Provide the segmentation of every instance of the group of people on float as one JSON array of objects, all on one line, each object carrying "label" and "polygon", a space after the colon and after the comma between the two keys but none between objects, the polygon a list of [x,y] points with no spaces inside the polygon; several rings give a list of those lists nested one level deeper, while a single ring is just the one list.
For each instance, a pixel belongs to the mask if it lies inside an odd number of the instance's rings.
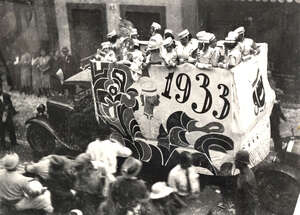
[{"label": "group of people on float", "polygon": [[[160,34],[161,28],[160,24],[153,22],[150,29],[151,35],[149,41],[142,41],[138,40],[139,35],[136,28],[132,28],[128,38],[118,36],[117,32],[114,30],[107,35],[107,41],[101,43],[101,48],[97,49],[96,59],[103,61],[123,63],[129,65],[132,71],[138,75],[142,75],[144,68],[152,64],[164,65],[169,68],[185,63],[189,63],[194,64],[197,68],[210,70],[214,67],[229,69],[237,65],[243,61],[250,59],[252,55],[257,55],[260,51],[253,39],[245,38],[245,28],[241,27],[229,32],[225,40],[221,40],[217,41],[216,36],[211,32],[201,31],[196,34],[196,38],[194,38],[187,28],[178,34],[178,40],[176,40],[174,32],[170,29],[165,29],[163,35]],[[141,51],[141,45],[145,45],[148,47],[143,51]]]}]

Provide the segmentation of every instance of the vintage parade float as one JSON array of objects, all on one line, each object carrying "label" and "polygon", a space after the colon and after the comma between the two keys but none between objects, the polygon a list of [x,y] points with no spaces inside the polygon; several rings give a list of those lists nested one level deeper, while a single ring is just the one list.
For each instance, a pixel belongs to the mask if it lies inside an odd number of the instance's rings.
[{"label": "vintage parade float", "polygon": [[52,153],[58,153],[61,148],[67,149],[68,153],[78,154],[83,151],[91,138],[88,133],[96,124],[106,123],[112,128],[114,137],[132,150],[133,156],[143,161],[148,172],[154,178],[165,177],[170,169],[178,162],[178,154],[182,151],[190,151],[193,155],[200,174],[204,180],[217,183],[238,174],[238,170],[232,169],[230,176],[222,177],[221,165],[234,162],[234,156],[238,150],[243,149],[250,151],[251,167],[255,169],[262,200],[272,211],[291,211],[299,193],[299,174],[294,167],[299,165],[299,148],[294,139],[294,146],[289,152],[294,159],[280,164],[266,161],[270,152],[270,116],[276,95],[269,85],[267,74],[267,44],[260,44],[260,54],[244,62],[229,70],[220,68],[214,68],[210,70],[201,70],[190,64],[185,64],[169,69],[164,66],[153,65],[148,68],[147,75],[139,78],[134,77],[133,73],[127,65],[97,61],[91,60],[89,68],[68,79],[65,84],[71,84],[79,86],[82,90],[71,100],[59,98],[50,98],[47,103],[47,115],[32,118],[26,122],[28,141],[33,151],[41,156]]}]

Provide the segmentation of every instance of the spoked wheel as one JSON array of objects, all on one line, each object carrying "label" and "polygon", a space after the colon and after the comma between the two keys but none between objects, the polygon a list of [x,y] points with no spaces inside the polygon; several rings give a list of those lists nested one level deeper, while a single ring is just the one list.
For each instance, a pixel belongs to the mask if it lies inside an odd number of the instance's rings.
[{"label": "spoked wheel", "polygon": [[300,190],[298,182],[295,179],[288,175],[277,171],[261,171],[256,176],[257,180],[259,193],[260,201],[265,208],[272,212],[276,214],[285,215],[289,215],[293,213]]},{"label": "spoked wheel", "polygon": [[35,156],[39,156],[40,157],[51,154],[54,151],[55,147],[55,140],[51,133],[43,127],[37,124],[32,123],[34,124],[30,124],[27,128],[27,139],[32,149]]}]

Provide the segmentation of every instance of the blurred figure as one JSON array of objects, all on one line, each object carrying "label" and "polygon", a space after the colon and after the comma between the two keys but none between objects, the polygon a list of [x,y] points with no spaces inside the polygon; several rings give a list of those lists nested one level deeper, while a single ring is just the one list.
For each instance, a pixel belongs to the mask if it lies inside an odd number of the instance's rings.
[{"label": "blurred figure", "polygon": [[161,46],[160,42],[154,39],[153,39],[149,41],[147,49],[147,55],[145,61],[145,66],[156,65],[161,65],[163,64],[163,60],[161,56],[160,51]]},{"label": "blurred figure", "polygon": [[164,60],[165,65],[169,68],[176,67],[176,66],[178,62],[178,56],[174,46],[174,43],[172,37],[167,37],[163,42],[163,46],[164,48],[162,50],[162,57]]},{"label": "blurred figure", "polygon": [[253,39],[247,38],[245,38],[245,28],[242,26],[234,30],[238,35],[238,36],[237,40],[239,45],[241,49],[242,57],[243,60],[247,60],[249,57],[249,55],[255,55],[259,54],[260,51],[258,46],[256,44]]},{"label": "blurred figure", "polygon": [[33,79],[34,79],[35,88],[38,89],[38,96],[45,95],[45,96],[49,96],[50,94],[50,75],[51,67],[50,63],[51,57],[47,54],[45,49],[41,48],[40,52],[40,56],[34,61],[34,68],[35,70]]},{"label": "blurred figure", "polygon": [[116,55],[114,51],[111,43],[109,42],[103,42],[102,44],[101,42],[101,47],[102,47],[101,51],[104,53],[104,57],[102,57],[102,61],[111,62],[116,62],[117,60]]},{"label": "blurred figure", "polygon": [[132,28],[130,34],[130,38],[134,40],[138,40],[139,34],[138,35],[138,30],[136,28]]},{"label": "blurred figure", "polygon": [[75,186],[74,188],[77,192],[77,196],[80,200],[80,205],[76,206],[81,209],[85,215],[94,215],[99,205],[108,195],[108,187],[115,179],[113,175],[107,173],[105,164],[102,162],[95,162],[91,160],[91,155],[87,153],[83,153],[78,155],[75,160],[73,166],[75,178]]},{"label": "blurred figure", "polygon": [[[58,76],[57,73],[60,68],[60,61],[62,57],[60,50],[56,50],[52,58],[51,66],[50,83],[50,87],[51,91],[55,93],[56,94],[62,94],[63,92],[62,83],[61,85],[61,80]],[[63,81],[63,78],[62,79]]]},{"label": "blurred figure", "polygon": [[121,168],[122,176],[117,177],[117,179],[111,186],[110,191],[110,195],[107,201],[102,203],[99,209],[99,214],[130,215],[134,215],[138,214],[145,215],[154,213],[148,213],[145,207],[147,204],[149,195],[144,181],[137,178],[137,177],[141,170],[142,166],[142,162],[132,157],[126,159]]},{"label": "blurred figure", "polygon": [[257,185],[254,173],[253,172],[248,166],[250,162],[249,157],[249,153],[246,151],[241,151],[238,151],[235,157],[235,165],[238,170],[239,168],[240,174],[238,175],[237,182],[237,187],[235,204],[236,208],[236,215],[256,215],[257,213],[258,201],[258,194]]},{"label": "blurred figure", "polygon": [[[9,150],[14,148],[17,144],[16,136],[15,131],[15,126],[13,120],[14,114],[15,116],[17,112],[14,107],[12,103],[11,98],[9,94],[3,92],[2,80],[1,82],[0,80],[0,137],[1,143],[0,147],[3,149]],[[8,147],[5,141],[6,132],[8,132],[10,140],[10,144]]]},{"label": "blurred figure", "polygon": [[69,211],[77,205],[76,200],[76,191],[73,189],[74,185],[75,179],[71,171],[72,164],[71,160],[63,156],[53,156],[50,161],[49,170],[49,177],[46,181],[46,185],[51,193],[51,198],[52,204],[54,208],[54,212],[61,213],[65,213]]},{"label": "blurred figure", "polygon": [[92,161],[101,162],[103,162],[107,169],[106,169],[108,174],[115,174],[117,171],[117,158],[118,156],[123,157],[127,157],[131,155],[131,150],[118,142],[112,139],[109,139],[110,134],[111,136],[111,131],[109,126],[105,124],[101,129],[100,127],[97,133],[96,131],[95,137],[95,141],[91,142],[88,146],[86,150],[86,153],[90,154],[91,158]]},{"label": "blurred figure", "polygon": [[174,167],[170,172],[168,178],[168,182],[169,186],[173,188],[176,193],[186,201],[197,196],[198,195],[200,191],[200,187],[199,176],[196,171],[195,167],[192,164],[192,155],[188,152],[181,152],[180,157],[179,164]]},{"label": "blurred figure", "polygon": [[237,41],[238,35],[236,32],[231,32],[233,31],[229,32],[224,42],[225,50],[225,58],[223,62],[219,63],[219,67],[227,69],[230,69],[234,67],[239,64],[242,60],[242,54],[239,46]]},{"label": "blurred figure", "polygon": [[[64,46],[61,50],[62,56],[60,57],[59,64],[59,68],[61,69],[63,80],[64,81],[66,80],[77,73],[79,69],[79,65],[76,62],[74,58],[69,52],[69,51],[68,47]],[[66,94],[72,96],[74,95],[76,90],[75,87],[76,86],[70,85],[66,86],[63,86],[63,88]]]},{"label": "blurred figure", "polygon": [[170,29],[165,29],[164,34],[164,40],[168,38],[169,37],[171,37],[173,41],[174,45],[175,50],[179,45],[181,45],[179,41],[175,40],[175,36],[173,31]]},{"label": "blurred figure", "polygon": [[51,204],[50,193],[47,189],[43,187],[40,183],[32,178],[26,177],[17,171],[17,167],[19,163],[19,156],[15,153],[11,153],[13,154],[8,154],[3,157],[3,163],[4,169],[0,169],[0,200],[2,204],[13,206],[19,211],[31,209],[42,210],[47,213],[53,213],[53,208]]},{"label": "blurred figure", "polygon": [[277,95],[277,99],[276,99],[270,116],[271,134],[271,138],[273,139],[274,145],[274,149],[277,154],[277,161],[281,161],[282,158],[284,153],[282,147],[282,142],[280,132],[280,125],[281,119],[285,121],[287,121],[287,119],[284,115],[281,108],[280,101]]},{"label": "blurred figure", "polygon": [[150,198],[152,203],[156,210],[153,214],[160,215],[175,215],[179,213],[180,208],[188,206],[174,193],[174,189],[168,186],[167,186],[166,182],[156,182],[156,183],[152,185],[151,189]]},{"label": "blurred figure", "polygon": [[32,68],[31,64],[32,58],[29,52],[25,50],[21,57],[20,64],[21,85],[21,91],[25,93],[26,94],[30,94],[32,90],[31,91],[32,85]]},{"label": "blurred figure", "polygon": [[149,41],[154,40],[158,43],[159,49],[162,44],[163,40],[163,39],[160,33],[161,29],[161,25],[159,23],[153,22],[151,25],[150,29],[150,33],[151,35]]},{"label": "blurred figure", "polygon": [[199,45],[197,51],[197,61],[195,65],[197,68],[202,69],[208,69],[208,70],[212,69],[214,50],[210,45],[210,41],[211,43],[214,39],[215,41],[215,36],[212,34],[202,31],[204,32],[200,32],[196,35],[199,42]]},{"label": "blurred figure", "polygon": [[196,61],[196,51],[198,47],[198,41],[194,39],[188,30],[189,29],[186,29],[184,30],[178,34],[179,40],[180,38],[180,46],[177,47],[177,50],[176,50],[179,57],[179,63],[182,64],[187,62],[190,63],[195,63]]}]

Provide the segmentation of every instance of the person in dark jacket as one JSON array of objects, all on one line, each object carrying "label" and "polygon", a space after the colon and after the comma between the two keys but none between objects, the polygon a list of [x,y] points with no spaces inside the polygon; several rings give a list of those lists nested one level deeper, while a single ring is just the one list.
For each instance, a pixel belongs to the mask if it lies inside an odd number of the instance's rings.
[{"label": "person in dark jacket", "polygon": [[287,121],[287,120],[283,113],[281,109],[280,102],[279,100],[276,100],[274,104],[270,118],[271,130],[271,138],[273,139],[274,145],[274,149],[277,154],[277,157],[279,160],[282,159],[283,154],[281,137],[280,132],[280,119]]},{"label": "person in dark jacket", "polygon": [[122,165],[121,169],[122,173],[122,176],[117,177],[116,181],[111,184],[109,194],[107,201],[103,202],[98,210],[98,214],[113,215],[149,215],[154,213],[150,213],[147,206],[149,201],[149,196],[146,185],[144,181],[137,178],[137,177],[141,170],[142,166],[142,162],[132,157],[128,157]]},{"label": "person in dark jacket", "polygon": [[[12,103],[11,98],[9,94],[3,92],[2,82],[0,79],[0,135],[1,147],[5,149],[10,149],[14,148],[17,144],[16,136],[15,131],[15,126],[13,120],[14,115],[17,113]],[[6,132],[8,132],[11,144],[7,147],[5,142],[5,138]]]},{"label": "person in dark jacket", "polygon": [[71,172],[72,163],[70,159],[69,159],[64,156],[60,156],[56,155],[51,158],[49,169],[49,177],[45,183],[51,193],[51,198],[52,204],[54,208],[54,212],[62,213],[66,213],[72,209],[76,206],[76,192],[77,191],[73,190],[74,184],[74,178]]},{"label": "person in dark jacket", "polygon": [[235,165],[237,169],[239,169],[240,173],[238,176],[237,181],[236,198],[235,202],[236,210],[236,215],[255,215],[257,214],[258,202],[258,194],[257,185],[254,173],[253,172],[248,166],[250,162],[249,155],[250,154],[246,151],[240,150],[242,151],[238,151],[235,157]]}]

